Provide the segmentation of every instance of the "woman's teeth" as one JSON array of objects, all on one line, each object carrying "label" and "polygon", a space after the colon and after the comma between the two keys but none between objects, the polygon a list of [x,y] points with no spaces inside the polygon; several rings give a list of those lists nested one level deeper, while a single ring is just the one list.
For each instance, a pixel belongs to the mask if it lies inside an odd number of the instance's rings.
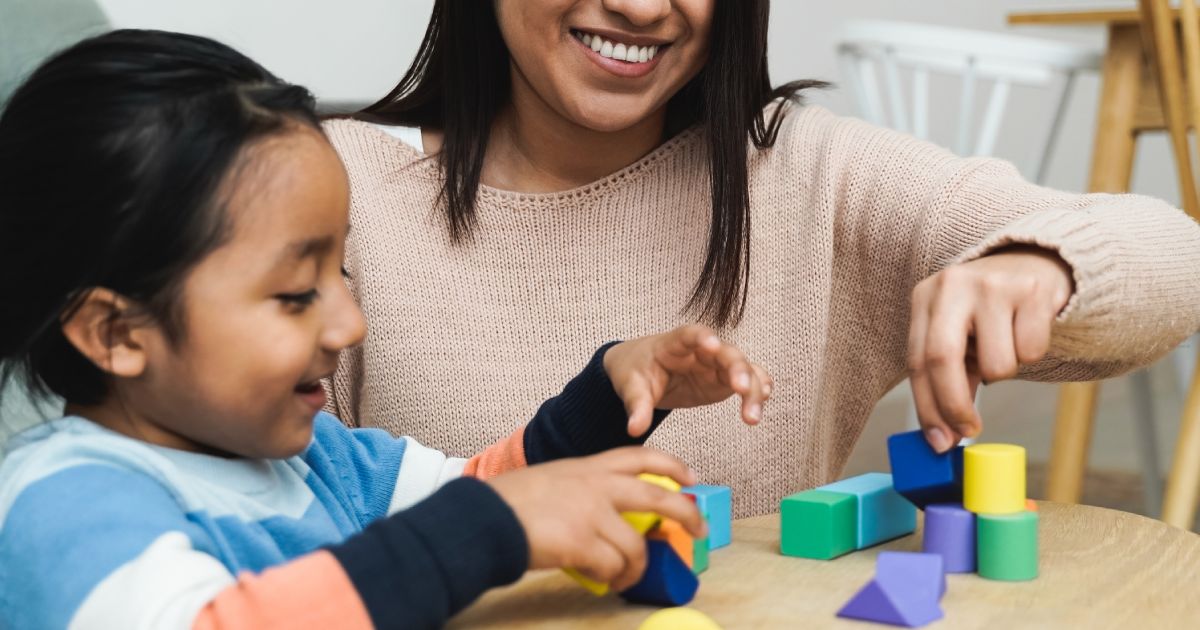
[{"label": "woman's teeth", "polygon": [[659,45],[645,46],[627,45],[623,43],[617,43],[604,39],[599,36],[572,30],[573,35],[585,45],[604,57],[632,63],[645,63],[655,58],[659,50]]}]

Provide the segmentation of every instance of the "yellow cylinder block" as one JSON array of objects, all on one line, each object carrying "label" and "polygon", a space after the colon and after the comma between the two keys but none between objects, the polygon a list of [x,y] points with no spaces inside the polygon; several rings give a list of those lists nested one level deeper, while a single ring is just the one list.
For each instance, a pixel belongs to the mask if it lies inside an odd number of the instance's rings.
[{"label": "yellow cylinder block", "polygon": [[975,444],[966,447],[963,452],[964,508],[977,514],[1006,514],[1024,511],[1026,507],[1026,452],[1023,447],[1007,444]]}]

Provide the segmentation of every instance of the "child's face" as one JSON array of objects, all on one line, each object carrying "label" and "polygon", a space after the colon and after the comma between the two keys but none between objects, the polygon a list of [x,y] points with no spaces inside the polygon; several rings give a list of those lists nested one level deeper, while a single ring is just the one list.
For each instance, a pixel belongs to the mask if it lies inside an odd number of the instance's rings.
[{"label": "child's face", "polygon": [[272,138],[250,149],[249,158],[235,177],[226,211],[231,233],[226,243],[202,260],[188,276],[182,289],[182,339],[173,347],[162,334],[151,335],[145,371],[138,393],[140,411],[165,431],[181,439],[176,445],[249,457],[281,458],[299,453],[310,443],[313,417],[326,401],[319,380],[333,373],[339,351],[360,342],[365,334],[365,320],[342,280],[344,244],[348,229],[349,186],[343,166],[329,144],[315,131],[305,128]]}]

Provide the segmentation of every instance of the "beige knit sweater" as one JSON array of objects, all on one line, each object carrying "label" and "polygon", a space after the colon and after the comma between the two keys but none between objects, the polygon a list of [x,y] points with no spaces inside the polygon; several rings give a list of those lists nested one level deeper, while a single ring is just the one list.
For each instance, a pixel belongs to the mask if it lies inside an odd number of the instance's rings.
[{"label": "beige knit sweater", "polygon": [[[962,159],[924,142],[813,107],[793,107],[772,150],[751,150],[752,257],[746,318],[726,335],[775,376],[776,390],[759,427],[743,426],[734,402],[672,413],[650,442],[688,460],[705,482],[731,485],[739,517],[774,511],[783,495],[837,478],[876,401],[904,377],[910,291],[918,281],[951,264],[1017,241],[1056,249],[1074,269],[1077,291],[1055,328],[1050,358],[1025,370],[1022,377],[1043,380],[1080,380],[1111,376],[1157,358],[1200,326],[1200,230],[1187,216],[1158,200],[1128,195],[1072,195],[1030,185],[1008,163],[989,159]],[[336,120],[325,127],[349,171],[353,201],[346,267],[370,328],[363,346],[344,353],[333,386],[332,407],[349,424],[382,428],[467,457],[525,423],[544,399],[557,393],[602,342],[666,330],[691,320],[682,312],[703,260],[710,208],[707,164],[698,133],[685,132],[619,172],[582,188],[554,194],[521,194],[482,187],[478,200],[478,229],[470,245],[452,246],[436,202],[440,177],[436,162],[371,124]]]}]

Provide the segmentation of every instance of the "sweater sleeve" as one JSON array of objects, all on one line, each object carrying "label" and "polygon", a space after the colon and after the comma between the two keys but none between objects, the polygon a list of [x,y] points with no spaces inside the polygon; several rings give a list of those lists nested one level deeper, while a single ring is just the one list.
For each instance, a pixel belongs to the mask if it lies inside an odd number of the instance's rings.
[{"label": "sweater sleeve", "polygon": [[1137,195],[1063,193],[1026,182],[1011,164],[997,159],[957,157],[945,150],[903,134],[818,111],[804,117],[810,133],[818,133],[824,156],[817,177],[827,183],[828,200],[834,209],[834,254],[838,259],[834,282],[855,296],[844,300],[848,319],[879,321],[902,369],[912,288],[921,280],[953,264],[977,259],[1011,244],[1029,244],[1057,252],[1073,270],[1075,292],[1053,326],[1050,351],[1044,360],[1022,368],[1022,378],[1053,381],[1090,380],[1113,376],[1156,360],[1200,327],[1200,287],[1192,275],[1200,265],[1200,227],[1180,211],[1159,200]]},{"label": "sweater sleeve", "polygon": [[584,456],[623,446],[644,444],[654,430],[669,414],[669,410],[655,409],[651,428],[642,436],[635,438],[628,435],[626,410],[603,366],[603,359],[607,351],[618,342],[610,342],[597,350],[585,368],[565,386],[562,392],[542,404],[531,421],[503,440],[468,460],[463,473],[485,479],[512,469],[562,458]]}]

